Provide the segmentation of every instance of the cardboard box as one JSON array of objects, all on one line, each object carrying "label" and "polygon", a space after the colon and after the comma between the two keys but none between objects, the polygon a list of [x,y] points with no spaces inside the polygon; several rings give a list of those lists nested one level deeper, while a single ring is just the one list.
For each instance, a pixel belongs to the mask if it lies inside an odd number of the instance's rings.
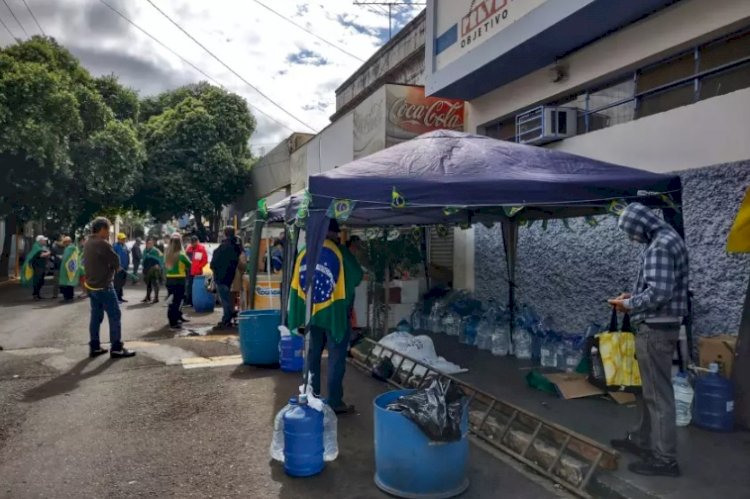
[{"label": "cardboard box", "polygon": [[551,374],[545,374],[548,380],[555,385],[559,395],[566,400],[593,396],[608,395],[616,402],[621,405],[631,404],[636,402],[636,398],[634,394],[625,392],[607,392],[589,383],[586,375],[577,373],[553,373]]},{"label": "cardboard box", "polygon": [[731,377],[732,370],[736,347],[737,336],[728,335],[721,335],[712,337],[703,337],[699,338],[698,346],[699,354],[699,363],[701,367],[708,368],[711,363],[715,362],[719,364],[721,374],[727,378]]}]

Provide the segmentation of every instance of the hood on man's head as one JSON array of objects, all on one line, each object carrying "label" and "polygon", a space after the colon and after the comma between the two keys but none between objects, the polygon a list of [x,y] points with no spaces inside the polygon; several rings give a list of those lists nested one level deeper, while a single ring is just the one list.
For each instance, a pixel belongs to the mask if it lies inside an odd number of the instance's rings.
[{"label": "hood on man's head", "polygon": [[660,228],[669,227],[667,223],[653,212],[652,210],[639,203],[632,203],[627,206],[619,217],[618,226],[621,230],[627,234],[630,239],[642,243],[647,243],[651,241],[654,233]]}]

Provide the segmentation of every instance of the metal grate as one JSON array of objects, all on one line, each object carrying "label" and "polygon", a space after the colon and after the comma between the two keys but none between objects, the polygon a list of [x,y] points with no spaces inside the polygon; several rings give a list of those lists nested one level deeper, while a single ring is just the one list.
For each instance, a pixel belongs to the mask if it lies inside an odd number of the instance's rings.
[{"label": "metal grate", "polygon": [[598,469],[617,469],[619,453],[593,440],[514,405],[500,400],[452,376],[439,373],[419,361],[365,338],[352,351],[351,363],[369,373],[383,358],[389,358],[394,367],[393,373],[386,381],[397,388],[420,388],[433,378],[449,379],[461,387],[468,398],[469,418],[469,429],[472,434],[492,447],[507,454],[580,497],[591,497],[585,489]]}]

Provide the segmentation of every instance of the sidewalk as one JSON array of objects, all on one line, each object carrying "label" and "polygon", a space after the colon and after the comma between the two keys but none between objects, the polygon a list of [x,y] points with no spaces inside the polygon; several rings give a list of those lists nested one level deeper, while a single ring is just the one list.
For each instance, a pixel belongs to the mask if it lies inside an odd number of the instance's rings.
[{"label": "sidewalk", "polygon": [[[524,379],[531,368],[531,363],[510,357],[501,358],[460,343],[454,337],[438,334],[432,336],[438,354],[470,370],[457,377],[506,401],[515,404],[607,445],[610,439],[620,437],[638,421],[636,405],[619,405],[609,399],[591,398],[566,400],[529,388]],[[678,479],[639,476],[628,471],[627,464],[633,460],[628,454],[621,457],[619,471],[600,476],[599,483],[624,497],[652,497],[689,499],[750,497],[750,432],[717,433],[690,427],[678,429],[679,458],[683,476]]]}]

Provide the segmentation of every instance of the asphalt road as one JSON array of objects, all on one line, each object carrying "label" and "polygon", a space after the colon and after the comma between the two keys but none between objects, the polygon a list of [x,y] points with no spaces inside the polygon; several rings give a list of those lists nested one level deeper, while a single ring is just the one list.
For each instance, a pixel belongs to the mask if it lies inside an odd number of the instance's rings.
[{"label": "asphalt road", "polygon": [[[128,498],[135,497],[386,498],[373,484],[372,399],[389,388],[350,367],[346,379],[347,400],[357,406],[359,414],[339,418],[340,457],[315,478],[291,479],[268,456],[273,417],[299,385],[299,376],[238,365],[190,369],[182,367],[182,359],[200,357],[217,359],[239,354],[236,335],[177,337],[166,329],[166,308],[161,304],[146,307],[138,303],[144,289],[127,287],[123,321],[124,338],[138,354],[137,358],[112,361],[107,358],[87,359],[88,302],[84,300],[68,305],[31,301],[28,291],[11,284],[0,286],[0,382],[0,498]],[[471,486],[465,498],[542,498],[562,495],[472,446],[469,475]],[[190,326],[200,332],[218,320],[218,316],[194,316]]]}]

